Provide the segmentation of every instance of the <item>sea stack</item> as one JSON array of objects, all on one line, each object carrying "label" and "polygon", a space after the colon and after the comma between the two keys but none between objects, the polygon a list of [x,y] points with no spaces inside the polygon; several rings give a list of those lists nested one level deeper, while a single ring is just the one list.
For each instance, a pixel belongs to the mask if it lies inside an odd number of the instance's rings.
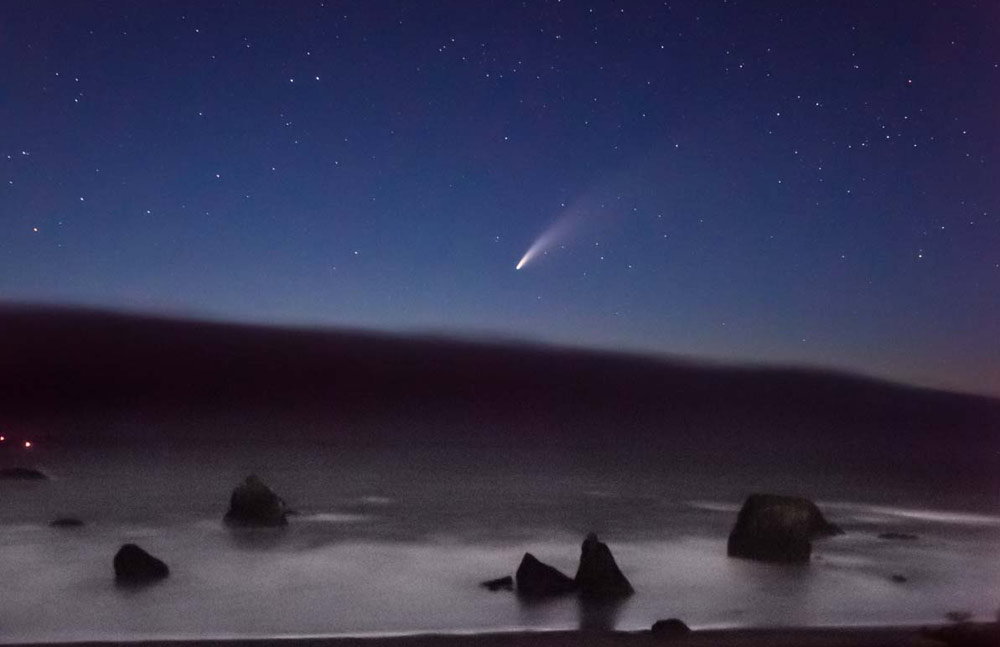
[{"label": "sea stack", "polygon": [[576,587],[575,581],[553,567],[541,562],[530,553],[525,553],[515,575],[517,593],[525,597],[542,598],[566,594],[575,591]]},{"label": "sea stack", "polygon": [[609,599],[627,597],[635,591],[619,568],[610,550],[606,544],[600,542],[596,534],[592,533],[587,536],[582,545],[580,563],[576,574],[575,581],[581,597],[595,599]]},{"label": "sea stack", "polygon": [[153,556],[138,546],[130,543],[122,546],[116,554],[113,561],[113,565],[116,581],[121,584],[141,584],[148,583],[165,578],[169,575],[169,568],[163,561]]},{"label": "sea stack", "polygon": [[230,507],[224,518],[225,523],[235,526],[250,527],[281,527],[287,525],[285,502],[255,475],[250,475],[233,491],[230,501]]},{"label": "sea stack", "polygon": [[727,552],[730,557],[734,557],[769,562],[798,563],[808,562],[811,555],[811,541],[818,537],[842,534],[842,530],[827,521],[814,503],[804,498],[764,494],[753,494],[747,498],[740,511],[735,525],[728,539]]}]

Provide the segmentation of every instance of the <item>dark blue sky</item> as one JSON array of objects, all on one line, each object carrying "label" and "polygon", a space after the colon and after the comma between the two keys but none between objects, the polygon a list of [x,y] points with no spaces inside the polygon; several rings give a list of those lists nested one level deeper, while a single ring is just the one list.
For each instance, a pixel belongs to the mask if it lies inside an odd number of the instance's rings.
[{"label": "dark blue sky", "polygon": [[[823,365],[1000,396],[1000,6],[992,2],[451,2],[7,2],[0,10],[0,299],[188,313],[235,320],[504,335],[589,346],[636,349],[725,359]],[[545,252],[516,272],[521,255],[555,222],[556,234]]]}]

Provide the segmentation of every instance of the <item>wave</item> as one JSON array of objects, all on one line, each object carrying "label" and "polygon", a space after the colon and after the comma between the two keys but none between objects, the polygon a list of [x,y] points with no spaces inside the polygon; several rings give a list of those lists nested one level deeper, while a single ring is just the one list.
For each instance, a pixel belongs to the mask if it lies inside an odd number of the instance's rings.
[{"label": "wave", "polygon": [[738,513],[742,505],[730,503],[709,501],[686,501],[685,505],[696,509],[714,512],[731,513]]},{"label": "wave", "polygon": [[394,500],[388,497],[375,495],[369,495],[367,496],[360,497],[359,501],[362,503],[374,505],[386,505],[390,504],[394,502]]},{"label": "wave", "polygon": [[866,522],[881,522],[905,520],[911,520],[927,522],[969,526],[1000,526],[1000,516],[977,513],[959,512],[943,510],[906,508],[887,506],[869,505],[845,502],[829,502],[820,504],[821,508],[828,509],[845,510],[853,521]]},{"label": "wave", "polygon": [[370,520],[373,516],[364,514],[327,512],[328,513],[317,513],[305,515],[301,515],[294,517],[295,522],[326,523],[356,523]]}]

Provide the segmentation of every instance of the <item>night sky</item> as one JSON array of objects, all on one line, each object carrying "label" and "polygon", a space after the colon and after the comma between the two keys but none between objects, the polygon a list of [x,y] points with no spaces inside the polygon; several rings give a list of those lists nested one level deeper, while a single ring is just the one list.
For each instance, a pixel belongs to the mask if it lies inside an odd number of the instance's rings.
[{"label": "night sky", "polygon": [[[0,294],[4,301],[73,304],[247,321],[489,335],[740,361],[830,366],[919,383],[1000,395],[1000,5],[994,2],[539,2],[5,2],[0,5]],[[514,268],[539,236],[544,244],[519,271]]]}]

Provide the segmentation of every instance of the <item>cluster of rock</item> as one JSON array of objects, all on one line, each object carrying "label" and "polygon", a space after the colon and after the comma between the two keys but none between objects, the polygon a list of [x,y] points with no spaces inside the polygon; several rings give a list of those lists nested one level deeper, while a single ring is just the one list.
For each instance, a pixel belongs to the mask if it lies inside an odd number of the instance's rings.
[{"label": "cluster of rock", "polygon": [[771,562],[800,563],[809,561],[812,549],[812,540],[844,533],[841,529],[827,521],[814,503],[804,498],[764,494],[753,494],[746,499],[740,511],[735,525],[728,538],[727,554],[732,557]]},{"label": "cluster of rock", "polygon": [[614,599],[626,597],[633,593],[634,589],[619,568],[607,545],[600,541],[596,534],[590,533],[582,544],[580,561],[575,578],[571,578],[553,567],[540,561],[530,553],[525,553],[513,579],[509,576],[483,582],[482,586],[492,591],[516,589],[518,595],[528,598],[538,599],[575,593],[586,599]]},{"label": "cluster of rock", "polygon": [[[839,527],[827,521],[814,503],[804,498],[764,494],[752,494],[744,502],[727,542],[727,554],[732,557],[770,562],[801,563],[810,560],[813,539],[844,533]],[[515,574],[483,582],[482,586],[491,591],[514,590],[524,598],[543,598],[571,594],[592,600],[612,600],[627,597],[634,592],[632,585],[619,568],[608,546],[591,532],[582,543],[579,565],[575,577],[571,578],[557,569],[540,561],[529,552],[524,555]],[[291,514],[284,501],[255,475],[251,475],[233,490],[224,520],[226,524],[239,527],[282,527],[287,525],[287,515]],[[113,563],[116,581],[126,584],[147,583],[169,576],[169,568],[165,563],[134,544],[125,544],[118,550]],[[46,476],[33,470],[14,468],[0,471],[1,477],[35,479]],[[688,631],[682,622],[673,619],[658,627],[658,633],[678,635]],[[69,528],[82,526],[84,522],[75,518],[58,518],[51,523],[52,527]],[[880,539],[911,540],[917,536],[900,533],[882,533]],[[906,578],[899,574],[891,576],[894,582],[905,582]]]},{"label": "cluster of rock", "polygon": [[[244,482],[234,489],[230,499],[230,507],[224,517],[224,522],[230,525],[244,527],[279,527],[287,525],[286,515],[288,511],[283,500],[258,478],[251,474]],[[122,545],[114,557],[113,564],[116,582],[122,585],[138,585],[147,584],[161,580],[169,576],[169,568],[166,563],[133,543]],[[74,518],[61,518],[51,522],[52,526],[65,528],[82,526],[83,522]]]}]

